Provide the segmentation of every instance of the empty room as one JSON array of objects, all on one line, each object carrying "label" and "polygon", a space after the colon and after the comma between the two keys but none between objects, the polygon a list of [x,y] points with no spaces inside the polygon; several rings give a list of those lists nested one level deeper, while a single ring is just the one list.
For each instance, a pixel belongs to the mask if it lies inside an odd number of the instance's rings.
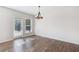
[{"label": "empty room", "polygon": [[79,7],[77,6],[0,6],[0,35],[1,33],[0,38],[0,52],[79,52]]}]

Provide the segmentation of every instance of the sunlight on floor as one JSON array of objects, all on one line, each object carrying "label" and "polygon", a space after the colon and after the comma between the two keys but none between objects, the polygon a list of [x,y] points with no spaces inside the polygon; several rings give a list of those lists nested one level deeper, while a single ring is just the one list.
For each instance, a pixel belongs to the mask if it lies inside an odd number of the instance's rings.
[{"label": "sunlight on floor", "polygon": [[23,49],[27,49],[32,47],[32,40],[35,40],[32,38],[28,38],[24,39],[18,39],[14,41],[13,46],[13,50],[16,52],[21,52],[26,51]]}]

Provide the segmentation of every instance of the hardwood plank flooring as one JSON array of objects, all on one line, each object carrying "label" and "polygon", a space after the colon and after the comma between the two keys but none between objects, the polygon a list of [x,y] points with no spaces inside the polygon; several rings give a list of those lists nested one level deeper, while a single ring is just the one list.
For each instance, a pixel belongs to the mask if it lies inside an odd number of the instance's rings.
[{"label": "hardwood plank flooring", "polygon": [[79,45],[74,44],[70,43],[57,40],[53,39],[45,38],[46,37],[35,36],[31,36],[26,38],[20,39],[18,39],[11,41],[3,43],[0,44],[0,52],[79,52]]}]

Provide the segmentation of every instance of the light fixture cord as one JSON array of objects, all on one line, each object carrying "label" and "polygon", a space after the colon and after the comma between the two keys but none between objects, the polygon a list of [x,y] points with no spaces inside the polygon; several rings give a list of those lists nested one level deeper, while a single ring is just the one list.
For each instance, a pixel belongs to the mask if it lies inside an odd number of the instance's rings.
[{"label": "light fixture cord", "polygon": [[38,6],[39,11],[40,13],[40,6]]}]

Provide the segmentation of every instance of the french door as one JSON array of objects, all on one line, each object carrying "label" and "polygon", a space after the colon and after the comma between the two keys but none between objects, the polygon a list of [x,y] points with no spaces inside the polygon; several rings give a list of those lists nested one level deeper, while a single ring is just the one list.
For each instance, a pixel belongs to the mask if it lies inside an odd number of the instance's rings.
[{"label": "french door", "polygon": [[30,35],[28,34],[32,32],[32,20],[30,19],[25,19],[17,18],[16,20],[15,18],[14,29],[14,37],[16,38],[23,37],[27,35]]}]

